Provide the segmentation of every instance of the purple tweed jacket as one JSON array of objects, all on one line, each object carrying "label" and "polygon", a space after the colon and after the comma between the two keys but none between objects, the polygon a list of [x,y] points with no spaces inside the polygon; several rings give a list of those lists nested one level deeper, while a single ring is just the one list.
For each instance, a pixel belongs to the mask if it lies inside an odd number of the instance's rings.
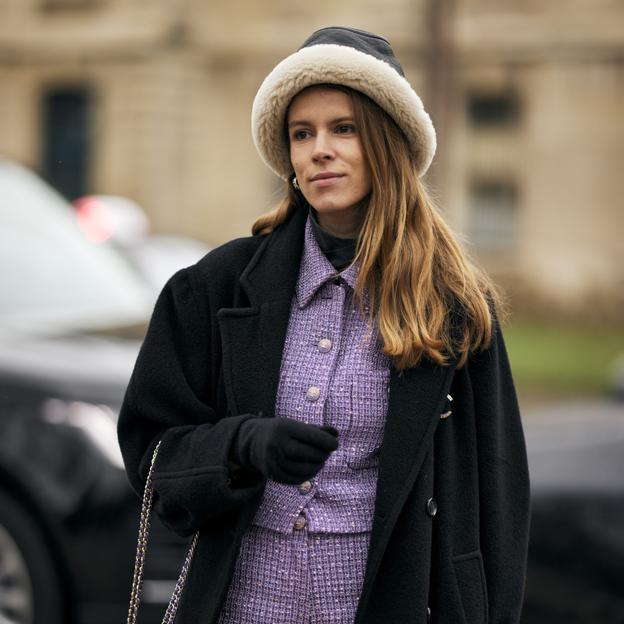
[{"label": "purple tweed jacket", "polygon": [[371,531],[380,452],[387,412],[390,359],[381,352],[377,331],[375,326],[369,336],[367,321],[355,304],[353,296],[358,267],[353,264],[338,274],[319,248],[308,217],[305,227],[304,249],[283,352],[276,403],[276,417],[287,417],[318,425],[332,425],[339,430],[339,446],[316,477],[297,486],[268,481],[262,501],[253,520],[254,524],[284,533],[292,533],[294,526],[306,525],[309,532],[346,533]]}]

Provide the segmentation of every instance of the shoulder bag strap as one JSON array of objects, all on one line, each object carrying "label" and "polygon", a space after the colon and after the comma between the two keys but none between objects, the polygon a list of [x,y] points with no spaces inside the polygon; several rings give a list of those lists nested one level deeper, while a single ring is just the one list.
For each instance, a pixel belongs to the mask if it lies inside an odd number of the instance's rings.
[{"label": "shoulder bag strap", "polygon": [[[150,521],[153,499],[153,493],[152,478],[157,456],[161,442],[159,441],[154,450],[145,486],[142,503],[133,578],[127,624],[136,624],[140,600],[140,594],[142,586],[145,560],[149,535]],[[199,532],[195,532],[193,536],[184,561],[177,581],[161,624],[173,624],[181,596],[199,537]]]}]

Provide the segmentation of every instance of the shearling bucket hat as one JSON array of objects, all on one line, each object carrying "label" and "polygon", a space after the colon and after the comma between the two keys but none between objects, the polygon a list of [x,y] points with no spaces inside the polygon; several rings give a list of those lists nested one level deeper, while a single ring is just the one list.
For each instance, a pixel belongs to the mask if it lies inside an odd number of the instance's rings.
[{"label": "shearling bucket hat", "polygon": [[347,27],[328,27],[315,31],[297,51],[280,62],[263,81],[255,97],[252,108],[252,132],[255,145],[262,159],[279,176],[287,180],[293,174],[285,130],[285,117],[288,106],[294,96],[307,87],[318,84],[336,84],[350,87],[368,96],[390,115],[405,134],[415,158],[418,174],[422,176],[428,169],[436,150],[436,135],[431,119],[424,109],[422,101],[405,78],[403,70],[395,56],[389,42],[381,36],[361,30]]}]

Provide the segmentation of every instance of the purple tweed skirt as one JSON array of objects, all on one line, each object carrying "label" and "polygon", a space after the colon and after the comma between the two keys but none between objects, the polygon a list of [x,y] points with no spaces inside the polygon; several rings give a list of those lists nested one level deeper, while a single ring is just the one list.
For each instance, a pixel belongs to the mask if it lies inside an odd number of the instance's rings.
[{"label": "purple tweed skirt", "polygon": [[353,533],[309,533],[306,527],[286,534],[252,524],[243,537],[235,570],[218,624],[353,624],[363,582],[371,532]]}]

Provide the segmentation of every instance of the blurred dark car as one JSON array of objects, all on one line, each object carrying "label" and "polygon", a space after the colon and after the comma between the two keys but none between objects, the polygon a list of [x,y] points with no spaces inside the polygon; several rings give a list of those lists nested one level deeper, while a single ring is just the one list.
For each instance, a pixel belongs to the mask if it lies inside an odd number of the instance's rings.
[{"label": "blurred dark car", "polygon": [[526,597],[522,622],[528,624],[624,624],[624,404],[601,402],[578,402],[535,409],[525,421],[532,490],[532,520]]},{"label": "blurred dark car", "polygon": [[[100,624],[125,621],[139,514],[138,499],[127,484],[116,436],[117,414],[153,302],[153,290],[111,245],[90,243],[78,227],[74,209],[30,171],[10,161],[0,159],[0,388],[0,623],[5,624]],[[143,596],[145,604],[142,622],[158,622],[180,564],[184,544],[154,521],[154,555],[148,559]]]}]

